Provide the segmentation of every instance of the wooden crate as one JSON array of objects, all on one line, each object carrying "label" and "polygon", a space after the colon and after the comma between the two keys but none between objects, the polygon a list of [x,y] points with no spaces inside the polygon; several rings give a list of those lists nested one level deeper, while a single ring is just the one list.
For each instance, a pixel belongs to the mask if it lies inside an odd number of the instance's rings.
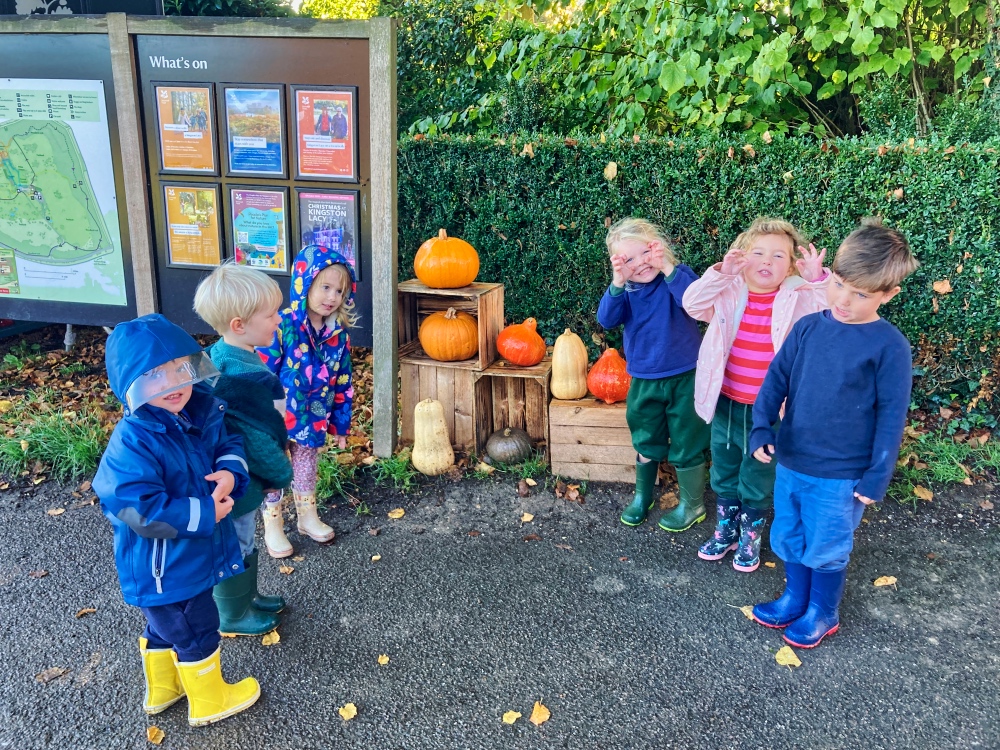
[{"label": "wooden crate", "polygon": [[400,358],[400,405],[403,443],[412,443],[414,436],[414,409],[417,403],[429,397],[442,403],[452,445],[461,450],[476,451],[479,435],[488,435],[492,425],[492,410],[490,385],[488,381],[475,378],[479,373],[467,366],[458,366],[429,360],[432,364],[410,358]]},{"label": "wooden crate", "polygon": [[475,283],[456,289],[431,289],[417,279],[398,283],[398,304],[399,356],[422,364],[441,365],[426,355],[419,344],[418,333],[420,325],[429,314],[453,307],[474,316],[478,320],[479,349],[476,357],[460,362],[447,364],[453,367],[463,367],[467,369],[484,370],[497,359],[496,340],[504,325],[504,288],[502,284],[488,283]]},{"label": "wooden crate", "polygon": [[483,371],[474,373],[474,381],[487,385],[491,398],[490,430],[477,436],[477,451],[483,450],[491,432],[508,427],[516,427],[522,429],[547,452],[549,437],[548,404],[550,399],[549,384],[551,373],[551,352],[540,363],[531,367],[514,366],[502,359]]},{"label": "wooden crate", "polygon": [[564,477],[597,481],[635,482],[635,465],[636,455],[626,421],[626,406],[624,402],[609,405],[592,397],[578,400],[552,400],[549,405],[549,450],[552,473]]}]

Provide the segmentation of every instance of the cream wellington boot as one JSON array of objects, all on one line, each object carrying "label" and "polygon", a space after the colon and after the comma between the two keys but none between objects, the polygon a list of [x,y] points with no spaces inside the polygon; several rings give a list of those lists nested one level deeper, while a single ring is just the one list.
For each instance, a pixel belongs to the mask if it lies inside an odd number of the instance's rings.
[{"label": "cream wellington boot", "polygon": [[294,500],[297,516],[297,527],[300,534],[304,534],[319,543],[325,543],[333,541],[335,534],[334,529],[322,522],[318,517],[315,494],[306,494],[294,492]]},{"label": "cream wellington boot", "polygon": [[145,690],[143,709],[148,714],[158,714],[181,699],[185,693],[181,684],[171,649],[149,649],[147,638],[140,638],[139,643],[145,681]]},{"label": "cream wellington boot", "polygon": [[280,501],[272,503],[265,503],[261,511],[264,523],[264,538],[265,546],[270,556],[277,559],[284,558],[293,555],[293,548],[285,534],[283,526],[283,519]]},{"label": "cream wellington boot", "polygon": [[242,711],[254,704],[260,696],[260,685],[253,677],[248,677],[235,684],[226,683],[221,673],[220,650],[216,649],[212,655],[198,662],[176,662],[176,654],[174,657],[181,682],[188,697],[189,712],[188,721],[191,726],[202,726],[219,721]]}]

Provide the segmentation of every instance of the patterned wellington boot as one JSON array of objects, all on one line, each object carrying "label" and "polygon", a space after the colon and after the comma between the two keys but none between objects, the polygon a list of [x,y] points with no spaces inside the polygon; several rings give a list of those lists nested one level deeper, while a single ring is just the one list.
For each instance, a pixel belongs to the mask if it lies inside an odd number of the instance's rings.
[{"label": "patterned wellington boot", "polygon": [[640,525],[646,520],[647,514],[654,502],[654,489],[658,470],[659,462],[653,460],[643,463],[637,456],[636,463],[636,484],[634,498],[630,505],[626,507],[620,518],[622,523],[632,527]]},{"label": "patterned wellington boot", "polygon": [[745,506],[740,516],[740,534],[737,552],[733,559],[733,568],[741,572],[751,572],[757,569],[760,563],[760,548],[766,523],[765,512]]},{"label": "patterned wellington boot", "polygon": [[283,501],[279,500],[275,502],[264,503],[261,509],[264,527],[264,542],[269,555],[273,558],[280,559],[291,556],[293,552],[293,548],[284,531],[284,525],[281,507]]},{"label": "patterned wellington boot", "polygon": [[662,516],[657,525],[665,531],[676,532],[681,532],[704,520],[706,516],[706,511],[703,500],[706,481],[706,473],[705,464],[684,469],[676,468],[680,496],[678,506]]},{"label": "patterned wellington boot", "polygon": [[315,494],[309,494],[294,492],[294,500],[297,516],[297,528],[299,533],[307,536],[319,543],[333,542],[335,535],[335,530],[319,519]]},{"label": "patterned wellington boot", "polygon": [[801,648],[812,648],[818,645],[825,637],[834,634],[839,628],[839,605],[843,596],[846,582],[846,569],[838,571],[828,571],[812,570],[809,603],[806,613],[786,627],[783,636],[784,640],[791,645]]},{"label": "patterned wellington boot", "polygon": [[713,561],[722,559],[729,551],[737,549],[740,530],[738,517],[742,506],[738,500],[733,501],[720,498],[717,504],[717,524],[712,537],[700,546],[698,553],[698,557],[705,560]]},{"label": "patterned wellington boot", "polygon": [[774,601],[754,606],[752,612],[754,621],[767,627],[776,628],[783,628],[795,621],[805,613],[809,604],[812,570],[806,566],[797,563],[785,562],[785,571],[786,581],[784,591],[780,597]]}]

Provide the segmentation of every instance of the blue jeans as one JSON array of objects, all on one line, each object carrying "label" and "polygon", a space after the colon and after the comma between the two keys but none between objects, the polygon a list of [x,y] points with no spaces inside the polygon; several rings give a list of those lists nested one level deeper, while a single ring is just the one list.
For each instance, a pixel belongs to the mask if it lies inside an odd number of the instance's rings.
[{"label": "blue jeans", "polygon": [[771,528],[771,547],[775,554],[785,562],[800,564],[815,570],[830,572],[846,569],[853,547],[853,535],[861,520],[865,506],[853,496],[859,479],[829,479],[815,477],[788,469],[779,463],[777,467],[774,492],[774,518]]},{"label": "blue jeans", "polygon": [[255,549],[256,511],[237,517],[233,517],[233,524],[235,528],[239,542],[241,555],[245,560]]},{"label": "blue jeans", "polygon": [[219,646],[221,638],[219,631],[220,623],[219,613],[210,589],[190,599],[170,604],[140,608],[148,623],[142,635],[148,640],[148,647],[154,649],[174,649],[180,662],[197,662],[211,656]]}]

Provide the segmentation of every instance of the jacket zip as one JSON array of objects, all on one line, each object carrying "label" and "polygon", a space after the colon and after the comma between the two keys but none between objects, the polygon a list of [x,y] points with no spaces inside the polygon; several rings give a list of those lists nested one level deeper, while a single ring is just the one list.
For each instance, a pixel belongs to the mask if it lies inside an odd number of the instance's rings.
[{"label": "jacket zip", "polygon": [[155,581],[157,593],[162,593],[162,578],[165,566],[167,539],[154,539],[151,560],[153,577]]}]

